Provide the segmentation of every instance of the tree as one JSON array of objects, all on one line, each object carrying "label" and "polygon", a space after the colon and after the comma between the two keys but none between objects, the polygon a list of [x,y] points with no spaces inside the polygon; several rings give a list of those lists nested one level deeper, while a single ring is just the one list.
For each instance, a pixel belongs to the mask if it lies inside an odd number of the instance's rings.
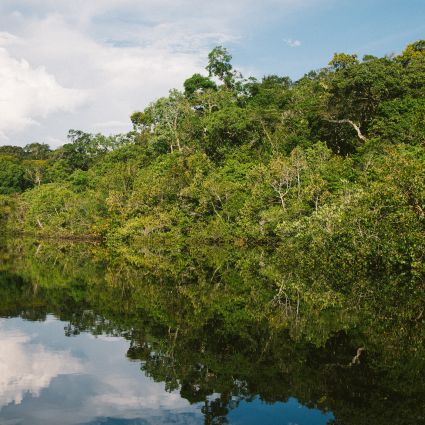
[{"label": "tree", "polygon": [[335,53],[333,58],[329,63],[330,66],[335,70],[342,70],[359,63],[359,62],[356,54],[351,55],[343,53]]},{"label": "tree", "polygon": [[24,178],[25,171],[21,164],[13,157],[9,156],[0,156],[0,194],[9,194],[17,192],[20,192],[25,189],[25,176]]},{"label": "tree", "polygon": [[425,145],[425,98],[414,98],[407,96],[401,99],[396,99],[386,102],[380,104],[377,115],[372,122],[370,130],[372,136],[384,142],[393,144],[404,143],[414,145]]},{"label": "tree", "polygon": [[149,122],[149,118],[146,113],[139,111],[135,111],[130,117],[130,119],[133,125],[133,129],[136,131],[142,132],[148,130],[152,128],[152,124],[153,123]]},{"label": "tree", "polygon": [[177,90],[171,90],[168,97],[161,98],[147,107],[141,116],[143,121],[141,121],[143,128],[150,126],[153,137],[159,144],[168,145],[169,151],[172,152],[176,149],[181,152],[183,147],[182,131],[181,124],[184,119],[194,113],[189,102],[182,93]]},{"label": "tree", "polygon": [[68,139],[70,143],[64,145],[53,153],[54,160],[62,159],[71,170],[79,169],[86,170],[94,163],[96,159],[118,146],[127,143],[126,137],[115,137],[111,136],[107,137],[100,134],[95,135],[78,130],[70,129],[68,135]]},{"label": "tree", "polygon": [[415,42],[408,45],[404,50],[401,55],[397,56],[396,60],[400,62],[404,65],[408,65],[414,61],[419,59],[423,59],[425,56],[425,40],[419,40]]},{"label": "tree", "polygon": [[26,158],[36,160],[47,160],[51,151],[49,145],[42,143],[32,143],[27,145],[26,145],[23,150],[24,150]]},{"label": "tree", "polygon": [[326,91],[323,97],[322,116],[326,122],[323,127],[321,135],[323,139],[330,140],[334,148],[343,153],[352,152],[359,140],[363,142],[367,141],[367,135],[371,122],[378,112],[379,106],[382,102],[388,101],[404,95],[407,91],[405,79],[401,65],[395,61],[388,58],[382,58],[365,62],[359,63],[354,55],[339,54],[331,61],[334,71],[324,76],[322,83],[326,86]]},{"label": "tree", "polygon": [[217,86],[211,79],[200,74],[196,73],[191,77],[184,82],[185,94],[186,97],[191,98],[196,92],[200,91],[202,92],[208,90],[216,90]]},{"label": "tree", "polygon": [[41,160],[29,159],[31,160],[26,160],[22,162],[22,166],[24,167],[25,171],[25,178],[30,184],[30,186],[40,186],[45,179],[46,171],[48,165],[47,160]]},{"label": "tree", "polygon": [[18,146],[4,145],[6,146],[0,146],[0,155],[12,156],[16,158],[20,159],[24,157],[25,153],[23,148]]},{"label": "tree", "polygon": [[209,60],[206,69],[208,72],[210,77],[217,77],[221,81],[222,81],[227,88],[232,88],[234,81],[234,76],[233,67],[230,61],[231,61],[232,57],[227,50],[227,49],[222,46],[217,46],[209,53],[208,58]]}]

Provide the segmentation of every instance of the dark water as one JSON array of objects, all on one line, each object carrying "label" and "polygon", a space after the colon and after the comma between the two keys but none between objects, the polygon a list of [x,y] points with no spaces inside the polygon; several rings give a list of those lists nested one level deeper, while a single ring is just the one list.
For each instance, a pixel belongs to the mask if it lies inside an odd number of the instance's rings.
[{"label": "dark water", "polygon": [[264,252],[211,252],[181,256],[143,252],[143,264],[132,264],[127,253],[108,252],[96,246],[15,241],[2,242],[0,253],[0,424],[44,425],[57,424],[107,424],[111,425],[168,424],[258,424],[305,425],[425,424],[424,328],[422,319],[412,304],[398,302],[403,294],[397,287],[397,297],[387,294],[387,308],[377,308],[374,302],[354,306],[354,295],[318,293],[316,298],[298,290],[293,297],[276,298],[278,290],[271,273],[259,273],[258,265],[275,259],[266,257]]}]

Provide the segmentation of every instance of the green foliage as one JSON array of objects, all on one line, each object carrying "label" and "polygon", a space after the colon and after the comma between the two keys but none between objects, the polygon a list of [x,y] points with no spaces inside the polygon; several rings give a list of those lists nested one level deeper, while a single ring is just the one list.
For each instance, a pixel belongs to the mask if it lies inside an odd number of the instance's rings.
[{"label": "green foliage", "polygon": [[25,171],[23,167],[14,157],[10,156],[0,156],[0,194],[8,194],[22,191],[26,187],[25,180]]},{"label": "green foliage", "polygon": [[415,42],[408,45],[402,53],[402,54],[397,57],[397,60],[401,62],[405,66],[409,65],[413,62],[423,60],[425,55],[425,40],[419,40]]},{"label": "green foliage", "polygon": [[[229,51],[219,46],[209,54],[208,78],[196,73],[184,82],[185,93],[175,90],[132,115],[133,132],[109,137],[71,130],[68,143],[52,151],[45,144],[0,147],[0,230],[29,233],[56,238],[101,238],[107,249],[86,245],[81,252],[70,247],[31,243],[23,248],[16,237],[10,242],[14,260],[0,251],[0,295],[0,311],[41,319],[50,311],[69,319],[68,336],[84,331],[122,335],[131,340],[128,357],[141,360],[144,372],[191,401],[205,401],[206,418],[223,422],[232,402],[259,394],[266,402],[295,396],[307,404],[333,410],[338,422],[356,425],[368,423],[374,412],[373,423],[395,423],[393,413],[402,410],[400,424],[417,424],[423,419],[423,403],[405,409],[404,400],[423,400],[425,247],[425,71],[424,41],[417,41],[398,56],[381,58],[338,53],[324,69],[308,73],[298,81],[274,75],[244,80],[233,68]],[[365,347],[361,365],[351,363],[358,347]],[[223,398],[212,402],[206,396],[219,392]]]},{"label": "green foliage", "polygon": [[24,193],[16,208],[15,217],[15,226],[20,228],[26,231],[30,231],[35,228],[41,233],[53,233],[57,236],[63,235],[66,236],[81,235],[92,236],[92,227],[98,213],[98,206],[96,203],[96,196],[92,193],[89,199],[87,191],[84,199],[80,198],[77,194],[69,188],[61,184],[53,183],[48,183],[40,186]]},{"label": "green foliage", "polygon": [[10,196],[8,196],[0,194],[0,227],[4,229],[5,225],[10,217],[15,206],[14,203],[15,203],[15,199]]},{"label": "green foliage", "polygon": [[185,95],[190,98],[196,93],[194,92],[205,91],[210,89],[212,90],[216,90],[217,86],[210,78],[202,76],[201,74],[196,73],[191,77],[184,82]]},{"label": "green foliage", "polygon": [[19,159],[23,158],[25,154],[23,148],[18,146],[3,145],[5,146],[0,146],[0,156],[11,156],[16,158]]},{"label": "green foliage", "polygon": [[373,121],[371,127],[371,134],[384,142],[393,144],[400,143],[425,146],[425,98],[412,98],[408,96],[404,98],[382,103],[379,108],[379,113]]},{"label": "green foliage", "polygon": [[[421,251],[424,245],[424,217],[425,85],[425,58],[422,40],[410,45],[398,56],[381,58],[366,56],[361,62],[356,55],[337,53],[327,67],[307,74],[297,82],[275,75],[244,79],[232,66],[230,52],[218,45],[209,55],[207,68],[209,78],[196,73],[184,82],[185,93],[175,90],[131,115],[133,129],[130,133],[108,137],[70,130],[68,144],[50,152],[45,144],[33,143],[23,148],[3,147],[0,162],[0,192],[6,194],[19,193],[3,209],[3,225],[9,228],[58,235],[98,236],[122,251],[136,263],[140,260],[138,253],[144,243],[155,244],[178,250],[187,243],[233,243],[240,246],[262,244],[280,251],[284,260],[281,267],[293,276],[315,276],[316,282],[325,282],[327,276],[340,281],[342,290],[358,276],[368,276],[375,272],[395,276],[399,272],[415,278],[423,275]],[[290,291],[296,294],[297,282]]]},{"label": "green foliage", "polygon": [[51,151],[50,147],[46,144],[42,143],[33,143],[26,145],[24,148],[25,155],[28,159],[39,160],[44,160],[48,159],[49,156]]},{"label": "green foliage", "polygon": [[210,77],[214,76],[221,80],[225,85],[226,87],[231,88],[233,81],[233,75],[231,61],[232,57],[227,50],[227,49],[222,46],[217,46],[209,53],[208,58],[209,60],[206,69],[208,72]]},{"label": "green foliage", "polygon": [[359,63],[357,56],[358,55],[351,55],[343,53],[335,53],[333,58],[332,59],[329,63],[330,66],[335,70],[340,70],[345,69],[351,66],[356,65]]}]

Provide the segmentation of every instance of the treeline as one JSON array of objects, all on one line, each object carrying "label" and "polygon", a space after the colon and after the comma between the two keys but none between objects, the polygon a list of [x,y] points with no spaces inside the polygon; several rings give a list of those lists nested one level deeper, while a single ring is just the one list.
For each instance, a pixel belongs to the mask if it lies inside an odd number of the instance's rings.
[{"label": "treeline", "polygon": [[274,75],[260,79],[246,78],[233,68],[230,55],[224,47],[216,47],[209,55],[206,75],[196,74],[184,81],[184,91],[171,90],[169,96],[156,100],[143,111],[132,114],[133,132],[109,137],[70,130],[68,144],[54,150],[43,144],[29,145],[25,148],[3,147],[0,152],[0,214],[4,229],[67,237],[86,236],[104,238],[110,245],[132,247],[137,260],[137,248],[148,242],[176,247],[192,242],[230,242],[240,244],[266,244],[281,249],[285,268],[296,270],[332,270],[334,277],[343,279],[364,270],[419,276],[424,272],[425,166],[425,44],[423,40],[407,46],[401,54],[383,57],[336,54],[325,68],[310,72],[297,81]]}]

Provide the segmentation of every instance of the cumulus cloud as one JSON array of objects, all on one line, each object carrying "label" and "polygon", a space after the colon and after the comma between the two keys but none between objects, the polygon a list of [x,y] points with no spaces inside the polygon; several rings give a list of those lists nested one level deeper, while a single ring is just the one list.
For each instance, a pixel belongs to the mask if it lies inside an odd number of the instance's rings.
[{"label": "cumulus cloud", "polygon": [[31,124],[37,124],[36,117],[45,117],[53,112],[62,111],[72,111],[84,102],[85,96],[83,91],[64,88],[43,67],[32,68],[27,61],[13,58],[5,48],[0,48],[0,137],[6,138],[7,133],[21,130]]},{"label": "cumulus cloud", "polygon": [[[181,87],[182,83],[191,73],[203,71],[207,53],[214,45],[238,43],[255,30],[275,19],[281,21],[293,11],[323,0],[266,0],[260,3],[254,0],[217,0],[213,2],[205,0],[80,0],[67,1],[47,0],[1,0],[0,5],[0,44],[2,49],[0,66],[7,79],[0,88],[0,113],[7,112],[1,121],[0,131],[9,136],[13,134],[11,142],[24,144],[35,140],[55,140],[63,138],[68,128],[80,128],[87,131],[118,132],[127,130],[122,123],[127,122],[130,130],[129,115],[135,110],[144,108],[149,102],[160,96],[166,95],[170,88]],[[28,126],[36,121],[40,126]],[[19,128],[20,133],[12,133]]]},{"label": "cumulus cloud", "polygon": [[299,47],[303,44],[302,43],[300,40],[288,38],[283,41],[289,46],[293,48]]},{"label": "cumulus cloud", "polygon": [[10,44],[19,42],[19,38],[10,33],[6,32],[0,32],[0,46],[4,46]]}]

